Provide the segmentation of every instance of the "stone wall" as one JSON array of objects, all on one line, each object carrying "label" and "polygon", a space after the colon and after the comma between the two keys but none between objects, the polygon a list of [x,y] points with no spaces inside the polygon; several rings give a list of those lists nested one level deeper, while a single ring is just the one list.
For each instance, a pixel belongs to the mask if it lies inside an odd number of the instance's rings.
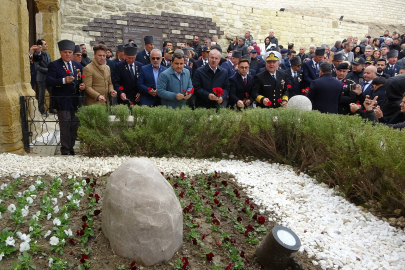
[{"label": "stone wall", "polygon": [[[209,18],[227,35],[238,35],[243,34],[245,30],[250,30],[254,38],[261,44],[271,28],[274,29],[279,40],[279,44],[285,45],[289,42],[293,42],[296,48],[301,45],[308,47],[312,43],[319,45],[326,43],[332,45],[336,40],[340,40],[350,35],[362,37],[368,32],[368,26],[338,20],[340,16],[334,19],[303,15],[287,10],[283,12],[268,8],[258,8],[246,5],[236,4],[229,0],[220,2],[196,0],[186,0],[181,2],[170,0],[145,1],[137,0],[61,0],[61,38],[71,39],[77,43],[84,43],[89,46],[91,41],[95,41],[95,36],[88,31],[83,31],[83,26],[88,26],[90,22],[94,22],[94,18],[111,19],[111,16],[127,16],[127,13],[138,13],[150,15],[160,15],[165,12]],[[219,39],[219,43],[225,50],[229,43],[222,34]],[[257,5],[257,1],[249,5]],[[263,2],[263,6],[269,5]]]}]

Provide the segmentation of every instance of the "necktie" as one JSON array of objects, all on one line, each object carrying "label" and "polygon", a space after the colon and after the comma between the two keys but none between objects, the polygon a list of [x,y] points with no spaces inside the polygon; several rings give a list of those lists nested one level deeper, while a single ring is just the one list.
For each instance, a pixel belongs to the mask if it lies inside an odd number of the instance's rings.
[{"label": "necktie", "polygon": [[73,72],[73,71],[71,67],[70,62],[67,62],[68,66],[68,70],[69,69],[72,74]]},{"label": "necktie", "polygon": [[203,60],[203,67],[204,65],[205,67],[206,61]]},{"label": "necktie", "polygon": [[294,78],[298,77],[297,76],[297,72],[294,72]]},{"label": "necktie", "polygon": [[130,70],[133,77],[135,77],[135,74],[133,69],[133,65],[131,63],[130,68]]},{"label": "necktie", "polygon": [[319,71],[318,67],[318,63],[315,64],[316,73],[320,72]]},{"label": "necktie", "polygon": [[244,82],[245,88],[247,85],[247,80],[248,79],[244,78]]}]

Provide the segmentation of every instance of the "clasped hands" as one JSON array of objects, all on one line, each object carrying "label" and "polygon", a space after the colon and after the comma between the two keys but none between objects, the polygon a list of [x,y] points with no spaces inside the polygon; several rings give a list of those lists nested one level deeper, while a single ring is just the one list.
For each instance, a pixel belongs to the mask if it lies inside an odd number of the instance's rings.
[{"label": "clasped hands", "polygon": [[223,98],[222,97],[218,97],[215,95],[211,93],[208,95],[209,100],[213,101],[217,101],[218,104],[221,104],[223,102]]}]

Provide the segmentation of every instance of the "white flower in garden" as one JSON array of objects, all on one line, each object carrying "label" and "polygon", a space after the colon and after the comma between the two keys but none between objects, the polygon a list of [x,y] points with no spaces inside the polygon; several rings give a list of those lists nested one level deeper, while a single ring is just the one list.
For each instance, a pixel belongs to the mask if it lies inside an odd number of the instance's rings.
[{"label": "white flower in garden", "polygon": [[54,213],[58,213],[59,211],[59,209],[57,205],[53,208],[54,212]]},{"label": "white flower in garden", "polygon": [[57,180],[61,185],[63,181],[62,180],[59,176],[57,179]]},{"label": "white flower in garden", "polygon": [[69,236],[73,236],[73,234],[71,230],[72,229],[67,229],[69,230],[64,230],[65,234],[69,237]]},{"label": "white flower in garden", "polygon": [[64,217],[66,221],[69,217],[67,213],[65,213],[64,216]]},{"label": "white flower in garden", "polygon": [[44,238],[47,238],[51,233],[51,232],[49,229],[46,234],[45,233]]},{"label": "white flower in garden", "polygon": [[18,197],[22,197],[22,192],[18,192],[16,196]]},{"label": "white flower in garden", "polygon": [[59,238],[54,236],[53,235],[50,239],[50,245],[54,246],[58,244],[59,242]]},{"label": "white flower in garden", "polygon": [[15,246],[15,241],[12,236],[9,236],[6,240],[6,246]]},{"label": "white flower in garden", "polygon": [[53,221],[53,224],[57,226],[60,226],[61,224],[61,220],[60,222],[59,218],[55,218]]},{"label": "white flower in garden", "polygon": [[63,197],[63,192],[61,192],[63,191],[59,192],[58,197],[61,198]]},{"label": "white flower in garden", "polygon": [[68,200],[70,201],[72,197],[72,194],[70,192],[69,195],[67,197]]},{"label": "white flower in garden", "polygon": [[33,199],[31,197],[27,197],[26,199],[27,203],[31,205],[33,203]]},{"label": "white flower in garden", "polygon": [[0,203],[2,203],[2,200],[0,198]]},{"label": "white flower in garden", "polygon": [[53,260],[52,258],[49,258],[49,268],[52,268]]},{"label": "white flower in garden", "polygon": [[30,248],[30,246],[28,242],[22,242],[20,245],[20,252],[28,251]]},{"label": "white flower in garden", "polygon": [[39,220],[38,215],[35,215],[35,213],[32,217],[33,220],[38,221]]},{"label": "white flower in garden", "polygon": [[82,197],[86,194],[82,191],[84,190],[79,190],[79,195]]},{"label": "white flower in garden", "polygon": [[57,203],[57,198],[52,198],[51,201],[55,206]]},{"label": "white flower in garden", "polygon": [[19,238],[23,235],[22,234],[19,230],[16,234]]},{"label": "white flower in garden", "polygon": [[1,190],[3,190],[7,188],[7,184],[3,183],[0,187]]},{"label": "white flower in garden", "polygon": [[36,179],[35,184],[40,185],[43,183],[39,180],[37,180]]},{"label": "white flower in garden", "polygon": [[29,188],[30,191],[35,191],[35,189],[36,189],[34,185],[31,185]]},{"label": "white flower in garden", "polygon": [[31,195],[30,196],[34,199],[36,199],[37,195],[33,195],[35,194]]},{"label": "white flower in garden", "polygon": [[79,206],[80,200],[73,200],[73,203],[77,205],[78,208]]},{"label": "white flower in garden", "polygon": [[20,177],[20,174],[17,173],[13,175],[13,179],[14,178],[16,179]]},{"label": "white flower in garden", "polygon": [[86,180],[82,180],[82,186],[86,186],[87,183]]},{"label": "white flower in garden", "polygon": [[16,210],[16,208],[14,204],[10,204],[7,209],[12,213]]},{"label": "white flower in garden", "polygon": [[32,233],[33,229],[30,225],[29,230],[30,233],[31,231]]},{"label": "white flower in garden", "polygon": [[65,242],[65,238],[64,240],[63,238],[61,242],[64,244]]},{"label": "white flower in garden", "polygon": [[26,207],[22,209],[21,212],[22,216],[24,217],[28,215],[29,213],[29,211],[28,206],[24,206]]},{"label": "white flower in garden", "polygon": [[19,236],[20,240],[24,241],[28,243],[31,241],[29,233],[28,235],[26,234],[22,234]]},{"label": "white flower in garden", "polygon": [[50,213],[48,213],[47,218],[48,221],[52,216],[52,214]]},{"label": "white flower in garden", "polygon": [[0,262],[4,256],[4,252],[3,251],[0,255]]},{"label": "white flower in garden", "polygon": [[24,192],[23,190],[23,195],[26,195],[24,194],[31,192],[27,190],[25,190]]},{"label": "white flower in garden", "polygon": [[0,213],[0,219],[2,219],[1,212]]}]

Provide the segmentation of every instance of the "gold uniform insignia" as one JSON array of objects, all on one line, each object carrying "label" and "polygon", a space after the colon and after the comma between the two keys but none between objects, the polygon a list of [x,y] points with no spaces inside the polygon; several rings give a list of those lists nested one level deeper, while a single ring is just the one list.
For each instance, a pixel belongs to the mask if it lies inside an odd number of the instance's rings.
[{"label": "gold uniform insignia", "polygon": [[266,61],[279,61],[279,59],[274,53],[270,53],[268,57],[267,56]]}]

